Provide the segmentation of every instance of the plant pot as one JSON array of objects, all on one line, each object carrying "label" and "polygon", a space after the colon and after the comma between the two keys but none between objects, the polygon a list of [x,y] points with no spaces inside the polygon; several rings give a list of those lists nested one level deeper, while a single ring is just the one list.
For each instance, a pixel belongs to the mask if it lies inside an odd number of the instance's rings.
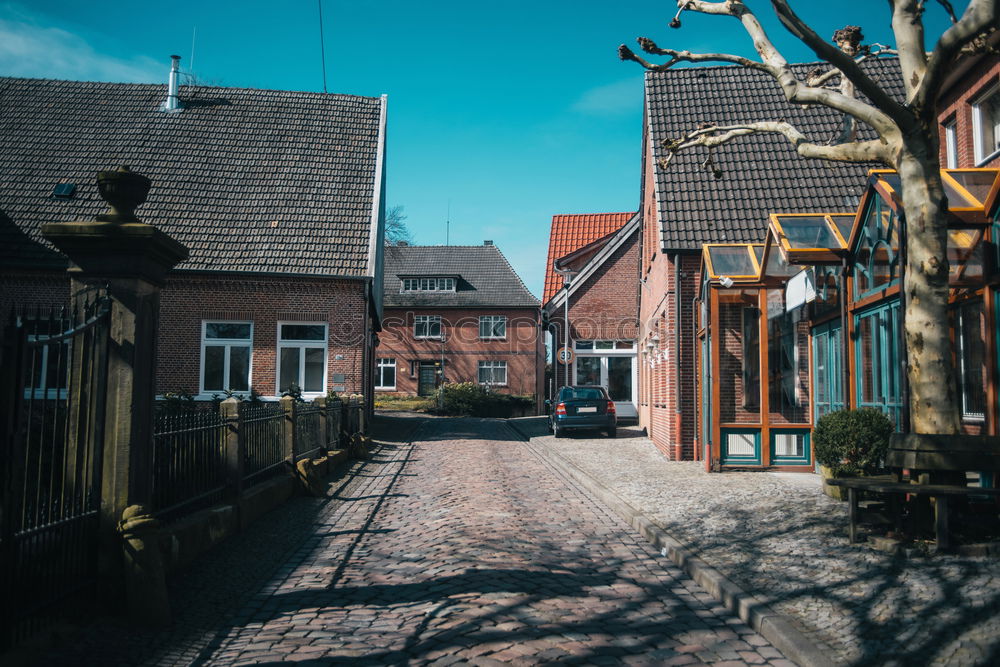
[{"label": "plant pot", "polygon": [[820,473],[823,480],[823,493],[831,498],[842,501],[847,500],[847,494],[846,489],[838,486],[834,486],[827,483],[828,480],[842,477],[842,475],[837,475],[828,466],[820,465]]}]

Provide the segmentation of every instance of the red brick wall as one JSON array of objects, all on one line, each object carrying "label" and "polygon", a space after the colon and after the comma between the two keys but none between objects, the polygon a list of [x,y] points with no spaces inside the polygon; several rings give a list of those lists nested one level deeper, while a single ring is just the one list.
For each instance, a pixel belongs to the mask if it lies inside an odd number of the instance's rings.
[{"label": "red brick wall", "polygon": [[977,166],[995,168],[1000,167],[1000,155],[981,165],[976,165],[974,155],[972,113],[971,102],[1000,79],[1000,56],[992,55],[984,58],[967,72],[962,78],[960,82],[951,88],[942,99],[938,117],[942,125],[940,129],[940,158],[942,166],[946,165],[946,145],[943,123],[954,117],[956,126],[958,156],[958,167],[965,168]]},{"label": "red brick wall", "polygon": [[[202,319],[253,320],[252,376],[250,385],[266,397],[276,395],[276,349],[278,321],[316,321],[329,323],[327,387],[332,388],[332,373],[344,373],[346,392],[362,392],[364,384],[363,349],[365,314],[365,284],[360,281],[320,279],[240,278],[217,275],[192,276],[173,274],[161,294],[160,333],[158,340],[157,393],[180,391],[198,394]],[[13,304],[64,305],[69,299],[69,281],[65,274],[19,272],[0,275],[0,314],[6,319]]]},{"label": "red brick wall", "polygon": [[[666,255],[658,251],[650,262],[640,293],[640,319],[641,333],[639,344],[640,425],[645,427],[653,443],[671,460],[688,460],[694,458],[698,415],[697,408],[693,297],[697,295],[700,254]],[[675,256],[679,259],[680,277],[675,287]],[[654,335],[660,337],[651,349],[647,344]],[[675,332],[679,334],[680,348],[678,353]],[[680,315],[679,330],[677,319],[678,308]]]},{"label": "red brick wall", "polygon": [[638,233],[635,233],[604,262],[571,296],[569,312],[571,338],[575,340],[634,340],[638,334],[636,317],[638,310],[638,298],[636,284],[638,269]]},{"label": "red brick wall", "polygon": [[68,304],[69,294],[69,279],[64,272],[57,273],[5,272],[0,277],[0,326],[6,324],[12,308],[16,306],[22,308],[38,306],[49,307],[60,307]]},{"label": "red brick wall", "polygon": [[362,392],[364,384],[363,351],[365,316],[365,284],[361,281],[285,278],[242,278],[219,276],[175,275],[169,279],[161,297],[161,332],[158,342],[157,393],[184,390],[195,395],[198,391],[201,344],[201,325],[203,320],[244,320],[253,322],[251,386],[265,396],[276,395],[276,354],[278,321],[303,321],[329,323],[327,386],[333,388],[332,373],[344,373],[347,392]]},{"label": "red brick wall", "polygon": [[[638,230],[618,248],[572,294],[569,305],[570,340],[636,340],[638,335],[638,323],[636,318],[638,310],[637,277],[638,271],[640,231]],[[565,309],[562,305],[550,312],[549,320],[558,326],[552,328],[558,337],[554,346],[557,351],[564,345],[563,325]],[[556,362],[555,386],[572,384],[572,378],[566,379],[566,367]]]},{"label": "red brick wall", "polygon": [[[422,308],[386,308],[379,343],[375,353],[375,358],[392,358],[396,360],[396,390],[381,393],[416,395],[418,378],[410,374],[410,361],[436,362],[445,359],[445,380],[451,382],[478,382],[478,361],[507,361],[507,387],[496,388],[501,392],[522,395],[536,395],[539,389],[539,367],[540,316],[538,309],[444,309]],[[440,315],[445,339],[414,339],[414,320],[416,315]],[[479,335],[479,315],[502,315],[507,317],[506,339],[502,340],[480,340]]]}]

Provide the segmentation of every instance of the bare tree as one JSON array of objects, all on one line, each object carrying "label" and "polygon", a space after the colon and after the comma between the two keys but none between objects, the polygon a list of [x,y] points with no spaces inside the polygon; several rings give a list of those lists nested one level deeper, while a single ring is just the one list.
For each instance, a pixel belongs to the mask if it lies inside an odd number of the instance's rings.
[{"label": "bare tree", "polygon": [[401,241],[410,244],[413,242],[412,235],[405,222],[408,216],[403,211],[403,205],[396,205],[388,209],[385,218],[385,233],[384,237],[386,245],[396,245]]},{"label": "bare tree", "polygon": [[[750,134],[767,133],[783,135],[802,157],[847,162],[877,162],[898,171],[902,184],[902,199],[907,225],[904,282],[905,303],[904,326],[909,365],[911,429],[920,433],[959,433],[960,422],[948,324],[947,204],[940,175],[939,140],[936,105],[948,74],[958,58],[984,48],[989,34],[997,29],[999,0],[972,0],[960,18],[947,0],[936,0],[950,15],[952,24],[937,40],[932,51],[926,53],[923,16],[928,0],[887,0],[896,42],[895,49],[862,47],[860,29],[851,26],[834,34],[835,45],[822,39],[792,9],[786,0],[771,0],[771,6],[784,27],[833,68],[800,80],[767,34],[756,16],[741,0],[677,0],[678,11],[670,27],[680,27],[680,15],[685,11],[737,19],[752,39],[759,60],[723,53],[699,53],[658,47],[650,38],[637,39],[643,52],[669,58],[664,64],[652,64],[622,45],[618,56],[659,72],[681,63],[731,63],[772,75],[789,102],[800,105],[823,105],[846,115],[842,143],[831,144],[811,141],[800,129],[784,120],[695,128],[681,137],[664,143],[667,164],[674,153],[696,147],[709,149]],[[906,93],[905,101],[897,101],[866,74],[859,61],[885,52],[898,55]],[[857,121],[874,128],[877,139],[859,141],[852,129]],[[836,88],[826,85],[839,78]],[[857,99],[855,89],[868,100]]]}]

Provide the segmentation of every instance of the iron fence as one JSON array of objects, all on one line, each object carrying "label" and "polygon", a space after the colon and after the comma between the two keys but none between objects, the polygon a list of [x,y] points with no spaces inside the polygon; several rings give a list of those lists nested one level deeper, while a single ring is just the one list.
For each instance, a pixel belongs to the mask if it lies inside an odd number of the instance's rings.
[{"label": "iron fence", "polygon": [[0,637],[0,651],[38,631],[79,602],[92,602],[96,590],[98,547],[98,516],[101,500],[101,478],[107,369],[109,299],[100,292],[70,308],[15,311],[4,331],[0,362],[0,435],[3,439],[0,454]]},{"label": "iron fence", "polygon": [[158,412],[154,425],[152,499],[154,514],[162,519],[169,519],[217,503],[223,499],[227,484],[224,439],[226,423],[216,410],[188,410],[176,413]]},{"label": "iron fence", "polygon": [[240,436],[244,454],[244,478],[252,484],[276,473],[285,462],[286,415],[279,404],[262,404],[240,403]]},{"label": "iron fence", "polygon": [[323,425],[324,417],[324,409],[314,404],[302,404],[294,406],[295,442],[295,456],[296,460],[310,457],[326,447],[326,436]]}]

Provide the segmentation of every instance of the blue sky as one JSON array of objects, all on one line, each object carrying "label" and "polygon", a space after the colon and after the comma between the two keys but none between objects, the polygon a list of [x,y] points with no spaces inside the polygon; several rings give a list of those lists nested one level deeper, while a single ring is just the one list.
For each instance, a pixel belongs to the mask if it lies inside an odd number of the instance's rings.
[{"label": "blue sky", "polygon": [[[403,206],[417,244],[444,244],[447,218],[451,218],[450,244],[477,245],[493,239],[535,294],[540,295],[552,214],[635,210],[638,206],[641,132],[642,73],[638,65],[617,61],[616,46],[643,34],[664,45],[696,51],[730,51],[752,56],[751,45],[739,24],[731,19],[684,14],[680,31],[667,28],[674,4],[665,1],[511,0],[504,2],[322,0],[328,91],[342,93],[389,96],[388,204]],[[171,53],[183,56],[182,68],[192,68],[201,81],[216,85],[317,91],[323,88],[317,1],[147,0],[141,3],[101,0],[0,1],[0,75],[89,80],[165,82]],[[892,42],[885,2],[858,0],[831,2],[800,1],[792,3],[823,37],[849,22],[863,26],[867,41]],[[813,55],[776,25],[765,2],[748,2],[766,22],[789,61],[814,60]],[[943,13],[931,2],[928,34],[936,37],[945,25]],[[954,2],[958,12],[968,3]]]}]

